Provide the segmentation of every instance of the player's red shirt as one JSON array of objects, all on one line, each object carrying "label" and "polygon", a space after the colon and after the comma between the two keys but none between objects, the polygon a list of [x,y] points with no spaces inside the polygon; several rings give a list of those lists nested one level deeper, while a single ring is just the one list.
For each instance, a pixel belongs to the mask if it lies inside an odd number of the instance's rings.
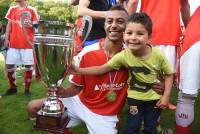
[{"label": "player's red shirt", "polygon": [[[197,42],[200,41],[200,32],[199,28],[200,20],[200,7],[199,7],[192,16],[188,25],[187,26],[186,30],[185,31],[185,36],[182,47],[181,46],[180,57],[181,59],[181,56],[185,53],[187,53],[187,50],[190,49],[191,46]],[[178,77],[180,81],[180,61],[179,63],[178,72]]]},{"label": "player's red shirt", "polygon": [[200,41],[200,32],[199,28],[200,24],[200,7],[199,7],[192,16],[190,20],[191,20],[187,26],[187,27],[185,31],[185,37],[183,43],[182,49],[180,53],[181,56],[194,44],[199,41]]},{"label": "player's red shirt", "polygon": [[[127,82],[128,74],[125,68],[119,70],[116,75],[116,71],[112,71],[111,74],[111,79],[113,80],[115,76],[114,86],[115,90],[113,91],[117,94],[117,98],[116,100],[112,102],[107,99],[110,90],[109,85],[110,87],[110,82],[109,73],[108,73],[101,75],[76,75],[73,77],[71,82],[76,84],[78,85],[82,85],[83,87],[79,95],[79,97],[82,103],[88,108],[95,113],[103,115],[112,115],[119,114],[119,113],[123,106],[125,101],[127,90]],[[101,43],[97,43],[90,46],[85,47],[78,55],[78,59],[80,60],[80,67],[84,67],[97,66],[101,65],[107,62],[107,58],[103,48],[102,47]]]},{"label": "player's red shirt", "polygon": [[[18,6],[12,6],[8,11],[5,17],[7,19],[11,21],[12,22],[11,25],[10,42],[10,47],[13,48],[17,48],[22,49],[31,48],[31,47],[28,43],[26,39],[22,30],[22,28],[20,22],[20,15],[25,11],[30,12],[31,16],[31,21],[37,21],[38,19],[37,11],[33,7],[27,6],[23,8],[21,8]],[[27,27],[26,29],[28,36],[28,38],[32,41],[33,41],[34,33],[33,29]]]},{"label": "player's red shirt", "polygon": [[181,33],[180,22],[180,0],[142,0],[141,6],[141,10],[142,12],[146,12],[151,18],[153,22],[152,42],[152,43],[156,45],[158,44],[167,45],[178,45],[179,43],[179,38]]}]

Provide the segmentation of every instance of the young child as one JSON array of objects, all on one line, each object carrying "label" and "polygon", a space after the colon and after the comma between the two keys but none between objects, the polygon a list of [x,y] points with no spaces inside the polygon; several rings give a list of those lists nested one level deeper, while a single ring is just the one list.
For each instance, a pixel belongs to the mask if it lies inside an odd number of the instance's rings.
[{"label": "young child", "polygon": [[[128,47],[113,57],[105,64],[101,66],[92,67],[86,68],[74,68],[75,72],[82,74],[102,74],[110,71],[114,69],[118,70],[118,69],[122,67],[126,67],[129,72],[129,76],[128,83],[129,87],[127,93],[129,109],[128,117],[127,121],[126,134],[138,134],[140,129],[142,120],[144,119],[144,134],[157,134],[156,123],[162,109],[166,108],[169,101],[170,94],[173,81],[173,71],[171,66],[162,52],[157,48],[155,48],[150,45],[150,41],[152,30],[152,22],[149,16],[145,13],[136,13],[129,17],[126,27],[124,35],[124,41]],[[152,88],[152,84],[157,81],[162,77],[164,79],[165,85],[165,89],[163,95],[156,93]],[[114,77],[111,81],[110,89],[113,90],[114,82]],[[104,51],[107,54],[108,60],[109,58],[108,52]]]}]

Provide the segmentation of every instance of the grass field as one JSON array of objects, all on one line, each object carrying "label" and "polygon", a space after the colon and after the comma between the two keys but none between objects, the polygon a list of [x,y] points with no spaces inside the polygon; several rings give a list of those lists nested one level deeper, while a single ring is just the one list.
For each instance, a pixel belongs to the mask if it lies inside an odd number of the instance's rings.
[{"label": "grass field", "polygon": [[[23,75],[22,71],[18,71],[17,76],[17,78],[18,94],[16,95],[4,97],[0,99],[0,134],[46,134],[48,133],[33,130],[32,127],[32,122],[28,120],[27,121],[28,117],[26,111],[26,106],[29,101],[33,99],[40,98],[45,96],[45,92],[43,83],[37,83],[33,77],[32,83],[31,87],[32,95],[33,96],[29,97],[24,96],[23,91]],[[162,115],[161,118],[161,126],[165,127],[166,128],[170,128],[174,130],[175,126],[174,112],[176,111],[165,110]],[[200,103],[198,99],[197,102],[195,112],[195,120],[193,125],[192,134],[199,134],[200,128],[200,121],[198,121],[200,118],[200,107],[199,109]],[[8,83],[3,70],[4,63],[2,60],[0,63],[0,93],[2,93],[6,90],[8,89]],[[126,124],[126,111],[127,107],[125,106],[121,114],[121,122],[119,130],[119,134],[122,134]],[[86,134],[88,133],[86,128],[85,128],[84,124],[81,125],[71,130],[77,134]],[[174,89],[172,95],[171,100],[174,104],[176,101],[177,91]],[[65,81],[65,85],[67,85],[67,81]]]}]

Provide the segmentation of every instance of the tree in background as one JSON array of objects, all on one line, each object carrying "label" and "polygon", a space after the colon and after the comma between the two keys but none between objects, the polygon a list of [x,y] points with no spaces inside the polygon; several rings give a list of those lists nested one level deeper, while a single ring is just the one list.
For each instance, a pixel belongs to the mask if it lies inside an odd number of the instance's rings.
[{"label": "tree in background", "polygon": [[43,2],[45,1],[39,1],[31,0],[33,1],[28,3],[37,9],[39,14],[41,18],[41,19],[50,20],[54,20],[67,21],[73,23],[74,23],[77,17],[77,7],[73,6],[70,6],[66,4],[68,3],[58,2],[54,2],[53,0],[47,1]]},{"label": "tree in background", "polygon": [[[74,23],[77,17],[77,7],[73,6],[68,6],[66,2],[64,3],[60,1],[61,2],[56,2],[53,0],[44,1],[32,0],[28,0],[29,4],[37,9],[38,13],[42,19],[47,20],[57,20],[69,22]],[[6,21],[5,16],[8,10],[11,5],[15,5],[16,3],[11,0],[0,0],[0,20],[5,26],[7,23],[7,19]]]},{"label": "tree in background", "polygon": [[6,21],[5,16],[9,8],[10,4],[11,3],[14,1],[10,0],[0,0],[0,20],[4,26],[7,24],[7,19]]}]

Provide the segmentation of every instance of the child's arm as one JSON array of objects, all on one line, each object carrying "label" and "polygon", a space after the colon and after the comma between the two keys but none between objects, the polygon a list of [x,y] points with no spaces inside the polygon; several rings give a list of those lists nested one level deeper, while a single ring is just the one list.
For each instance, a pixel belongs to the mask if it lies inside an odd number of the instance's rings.
[{"label": "child's arm", "polygon": [[89,74],[98,75],[103,74],[112,70],[113,70],[111,67],[110,68],[106,62],[105,64],[100,66],[96,66],[84,68],[73,67],[73,71],[75,71],[75,73],[82,74]]},{"label": "child's arm", "polygon": [[165,81],[165,88],[163,96],[161,98],[156,105],[162,109],[166,108],[167,105],[169,101],[170,96],[173,83],[173,74],[168,74],[170,75],[165,75],[165,79],[164,77]]}]

